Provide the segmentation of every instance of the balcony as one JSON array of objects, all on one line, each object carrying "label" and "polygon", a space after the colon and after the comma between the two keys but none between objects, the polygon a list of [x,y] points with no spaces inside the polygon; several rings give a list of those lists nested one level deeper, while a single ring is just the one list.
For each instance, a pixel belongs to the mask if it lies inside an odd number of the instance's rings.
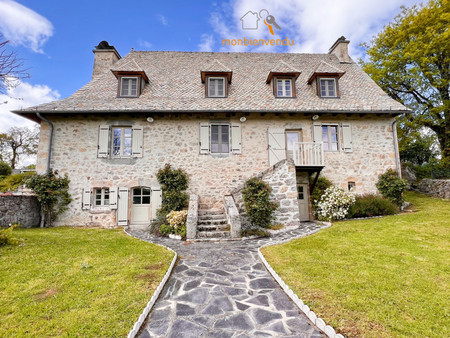
[{"label": "balcony", "polygon": [[316,169],[314,168],[320,169],[325,166],[324,162],[324,158],[323,143],[303,142],[295,142],[293,149],[293,159],[296,166],[305,168]]}]

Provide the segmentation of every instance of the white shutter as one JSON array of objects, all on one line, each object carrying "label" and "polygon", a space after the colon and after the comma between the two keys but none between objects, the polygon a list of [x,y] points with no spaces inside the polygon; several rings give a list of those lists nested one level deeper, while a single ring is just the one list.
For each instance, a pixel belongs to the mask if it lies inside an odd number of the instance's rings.
[{"label": "white shutter", "polygon": [[209,135],[210,131],[210,127],[209,123],[200,123],[200,142],[199,140],[200,148],[200,154],[208,154],[210,151],[210,137]]},{"label": "white shutter", "polygon": [[343,148],[344,152],[352,152],[352,134],[351,125],[348,123],[344,123],[342,124],[343,136]]},{"label": "white shutter", "polygon": [[241,154],[242,152],[242,140],[241,129],[241,125],[237,123],[232,123],[231,126],[231,138],[232,144],[231,149],[232,153],[237,154]]},{"label": "white shutter", "polygon": [[117,209],[117,187],[111,187],[109,190],[109,203],[110,209]]},{"label": "white shutter", "polygon": [[132,157],[142,157],[143,155],[143,127],[133,127],[132,130]]},{"label": "white shutter", "polygon": [[109,151],[109,142],[110,126],[108,125],[100,125],[99,129],[98,146],[98,156],[99,158],[103,158],[108,157]]},{"label": "white shutter", "polygon": [[91,206],[91,190],[89,189],[83,189],[82,198],[82,209],[85,210],[89,210]]},{"label": "white shutter", "polygon": [[323,142],[322,133],[322,123],[320,122],[313,122],[313,138],[314,142],[318,143]]},{"label": "white shutter", "polygon": [[161,208],[162,202],[162,192],[160,187],[152,187],[151,194],[151,201],[152,207],[151,205],[152,211],[152,219],[155,220],[156,220],[157,216],[157,210]]},{"label": "white shutter", "polygon": [[284,129],[274,129],[268,128],[268,141],[269,161],[269,165],[271,166],[277,163],[282,160],[286,159],[286,150],[285,133]]},{"label": "white shutter", "polygon": [[124,225],[124,226],[128,225],[128,188],[119,187],[117,212],[117,224],[120,225]]}]

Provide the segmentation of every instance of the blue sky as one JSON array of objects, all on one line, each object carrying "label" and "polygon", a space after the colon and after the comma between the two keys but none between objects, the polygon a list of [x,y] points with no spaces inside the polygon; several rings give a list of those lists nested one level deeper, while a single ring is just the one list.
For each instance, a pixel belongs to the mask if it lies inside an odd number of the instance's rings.
[{"label": "blue sky", "polygon": [[[343,34],[350,40],[350,53],[354,59],[364,56],[358,44],[368,41],[398,14],[402,5],[411,6],[420,1],[416,0],[314,0],[228,0],[217,2],[204,0],[194,1],[152,1],[136,0],[132,1],[100,0],[55,1],[47,0],[0,0],[0,32],[10,41],[9,48],[16,51],[29,69],[30,78],[22,81],[5,95],[0,95],[0,133],[12,126],[30,126],[34,124],[14,115],[8,111],[70,96],[91,79],[93,60],[92,49],[102,40],[107,40],[123,57],[133,48],[137,50],[220,51],[276,52],[305,52],[326,53],[334,41]],[[282,30],[275,30],[275,38],[288,38],[294,40],[294,47],[255,47],[251,48],[223,47],[220,41],[224,38],[233,39],[246,37],[259,38],[271,38],[269,31],[263,25],[254,31],[242,30],[241,17],[249,11],[257,12],[266,8],[276,19]]]}]

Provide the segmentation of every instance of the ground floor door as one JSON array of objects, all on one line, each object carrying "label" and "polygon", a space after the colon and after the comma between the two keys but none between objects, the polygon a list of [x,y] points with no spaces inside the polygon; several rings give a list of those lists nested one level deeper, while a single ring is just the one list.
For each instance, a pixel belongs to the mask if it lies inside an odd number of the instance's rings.
[{"label": "ground floor door", "polygon": [[298,183],[297,186],[297,195],[300,218],[300,221],[309,221],[309,211],[308,190],[308,184],[302,183]]},{"label": "ground floor door", "polygon": [[130,225],[149,225],[151,218],[151,206],[150,201],[151,193],[151,189],[147,187],[138,187],[132,189],[131,204],[131,210]]}]

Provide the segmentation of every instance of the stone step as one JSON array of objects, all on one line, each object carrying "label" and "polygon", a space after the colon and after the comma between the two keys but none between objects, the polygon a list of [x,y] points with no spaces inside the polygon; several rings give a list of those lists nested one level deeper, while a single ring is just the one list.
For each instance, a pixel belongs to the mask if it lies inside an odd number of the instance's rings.
[{"label": "stone step", "polygon": [[223,224],[221,225],[198,225],[197,228],[198,231],[226,231],[224,230],[230,226],[227,224]]},{"label": "stone step", "polygon": [[198,210],[198,216],[209,215],[217,215],[224,214],[224,210],[222,209],[202,209]]},{"label": "stone step", "polygon": [[202,220],[217,219],[226,219],[226,217],[224,213],[220,213],[222,214],[210,214],[200,215],[198,216],[198,220]]},{"label": "stone step", "polygon": [[218,220],[210,219],[209,220],[203,219],[205,220],[198,220],[198,225],[221,225],[226,224],[228,223],[226,219],[216,219]]},{"label": "stone step", "polygon": [[228,231],[200,231],[198,232],[197,233],[197,238],[226,238],[230,237],[230,232]]}]

